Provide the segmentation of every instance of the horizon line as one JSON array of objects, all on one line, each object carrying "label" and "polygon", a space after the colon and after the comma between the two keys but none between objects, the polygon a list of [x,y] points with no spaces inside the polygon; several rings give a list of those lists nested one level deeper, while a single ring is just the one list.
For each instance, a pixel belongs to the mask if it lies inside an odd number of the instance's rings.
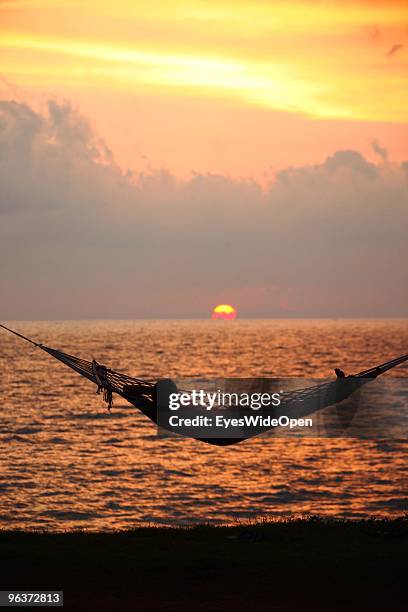
[{"label": "horizon line", "polygon": [[389,316],[379,315],[349,316],[343,316],[338,316],[263,316],[245,317],[239,316],[233,320],[212,319],[211,316],[205,317],[96,317],[58,318],[11,318],[0,319],[0,321],[9,322],[64,322],[107,321],[201,321],[207,321],[216,324],[220,322],[233,323],[239,321],[253,321],[272,320],[276,321],[283,320],[369,320],[408,320],[408,315],[393,315]]}]

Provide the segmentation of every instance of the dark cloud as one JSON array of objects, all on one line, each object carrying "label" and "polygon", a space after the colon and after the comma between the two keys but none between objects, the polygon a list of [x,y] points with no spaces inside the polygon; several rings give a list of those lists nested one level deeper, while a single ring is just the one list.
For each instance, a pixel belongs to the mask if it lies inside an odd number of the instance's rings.
[{"label": "dark cloud", "polygon": [[98,139],[84,119],[70,104],[50,102],[45,113],[36,112],[27,105],[11,101],[0,102],[0,249],[1,271],[0,318],[50,318],[172,316],[206,316],[213,302],[226,300],[238,303],[241,313],[250,316],[396,316],[407,314],[407,278],[403,262],[407,260],[407,165],[398,167],[386,162],[383,149],[376,143],[381,160],[379,164],[370,163],[356,150],[337,151],[320,164],[289,168],[277,174],[275,181],[266,191],[254,182],[234,180],[226,176],[197,174],[187,181],[179,181],[166,170],[147,174],[123,173],[114,161],[109,149]]},{"label": "dark cloud", "polygon": [[387,57],[391,57],[395,55],[396,53],[402,49],[403,49],[404,45],[402,44],[395,44],[389,49],[390,50],[386,53]]},{"label": "dark cloud", "polygon": [[387,162],[388,160],[388,152],[386,148],[382,147],[379,143],[377,139],[374,139],[371,144],[373,151],[384,161],[382,162]]},{"label": "dark cloud", "polygon": [[352,170],[353,173],[358,174],[362,174],[370,178],[375,178],[378,173],[378,169],[374,164],[367,162],[363,156],[358,151],[350,150],[342,150],[336,152],[333,156],[328,157],[324,165],[325,168],[334,173],[340,169],[347,169]]}]

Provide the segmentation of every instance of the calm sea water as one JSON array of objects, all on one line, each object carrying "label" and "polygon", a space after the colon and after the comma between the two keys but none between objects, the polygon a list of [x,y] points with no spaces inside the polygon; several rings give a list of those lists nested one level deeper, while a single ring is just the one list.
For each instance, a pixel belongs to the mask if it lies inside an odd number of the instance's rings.
[{"label": "calm sea water", "polygon": [[[325,439],[256,438],[228,448],[212,447],[190,439],[158,438],[154,425],[119,397],[109,414],[93,386],[43,352],[0,330],[1,403],[0,432],[0,527],[61,530],[69,528],[94,529],[126,528],[147,523],[225,523],[268,516],[280,518],[310,513],[337,517],[396,516],[408,511],[407,438],[361,440],[345,438]],[[143,378],[198,376],[290,376],[327,377],[336,365],[352,373],[408,352],[408,322],[404,320],[287,320],[241,321],[227,322],[198,321],[8,322],[11,327],[52,347],[89,359],[94,357],[113,368]],[[385,376],[408,378],[408,368],[405,364]]]}]

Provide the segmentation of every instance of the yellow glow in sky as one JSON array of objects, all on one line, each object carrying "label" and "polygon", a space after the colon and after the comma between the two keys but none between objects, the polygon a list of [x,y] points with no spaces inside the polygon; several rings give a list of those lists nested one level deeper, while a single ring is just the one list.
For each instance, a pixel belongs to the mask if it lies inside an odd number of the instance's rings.
[{"label": "yellow glow in sky", "polygon": [[8,1],[0,4],[0,47],[3,76],[22,85],[41,87],[69,85],[84,88],[100,87],[130,91],[225,99],[260,107],[293,112],[316,118],[347,118],[360,120],[404,122],[408,119],[407,14],[403,2],[255,2],[247,1],[163,2],[57,2]]}]

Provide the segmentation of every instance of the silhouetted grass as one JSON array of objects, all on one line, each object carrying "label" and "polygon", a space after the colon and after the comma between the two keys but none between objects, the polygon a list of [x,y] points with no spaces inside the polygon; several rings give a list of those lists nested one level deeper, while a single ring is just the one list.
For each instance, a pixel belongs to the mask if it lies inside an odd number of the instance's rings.
[{"label": "silhouetted grass", "polygon": [[64,590],[65,609],[74,610],[302,610],[400,610],[407,599],[403,591],[407,554],[407,517],[393,520],[338,521],[310,517],[306,519],[281,522],[263,522],[228,527],[202,526],[177,528],[159,527],[142,527],[127,531],[93,533],[76,531],[61,533],[4,531],[0,533],[2,565],[1,589]]}]

